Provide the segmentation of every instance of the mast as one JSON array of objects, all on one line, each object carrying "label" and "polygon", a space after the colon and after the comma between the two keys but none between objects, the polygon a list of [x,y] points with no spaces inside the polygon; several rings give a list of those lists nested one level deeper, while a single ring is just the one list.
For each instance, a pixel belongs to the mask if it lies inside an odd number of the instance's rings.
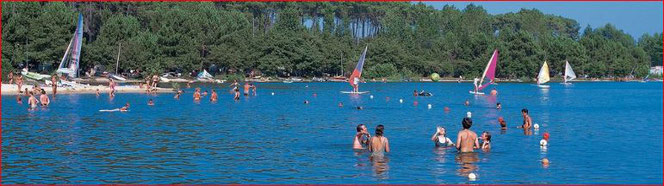
[{"label": "mast", "polygon": [[121,48],[121,43],[119,43],[118,53],[116,61],[116,65],[115,74],[119,74],[118,73],[119,60]]}]

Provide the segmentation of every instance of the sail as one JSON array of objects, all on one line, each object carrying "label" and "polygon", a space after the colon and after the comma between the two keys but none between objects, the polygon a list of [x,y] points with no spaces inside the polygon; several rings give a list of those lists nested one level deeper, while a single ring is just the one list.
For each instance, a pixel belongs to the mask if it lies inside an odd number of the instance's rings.
[{"label": "sail", "polygon": [[549,68],[546,61],[545,61],[539,72],[539,74],[537,78],[537,84],[542,84],[548,82],[550,80],[549,73]]},{"label": "sail", "polygon": [[356,67],[353,72],[349,78],[349,82],[352,87],[356,82],[355,83],[357,77],[358,81],[361,76],[364,63],[368,46],[367,46],[361,55]]},{"label": "sail", "polygon": [[78,71],[80,60],[81,49],[83,32],[83,23],[82,14],[79,13],[78,22],[76,30],[67,48],[57,71],[59,73],[68,74],[68,76],[74,78],[78,77]]},{"label": "sail", "polygon": [[210,74],[204,69],[201,73],[200,71],[199,74],[197,76],[198,79],[207,79],[212,78],[214,77]]},{"label": "sail", "polygon": [[565,82],[570,81],[576,78],[576,76],[573,70],[572,69],[572,68],[568,61],[566,61],[565,69],[565,73],[564,78]]},{"label": "sail", "polygon": [[[485,88],[489,85],[494,82],[496,66],[498,61],[498,51],[496,48],[493,53],[485,69],[482,77],[480,81],[480,84],[482,84],[478,89],[478,91],[479,91]],[[483,83],[486,78],[488,81],[488,82],[484,84],[481,83]]]}]

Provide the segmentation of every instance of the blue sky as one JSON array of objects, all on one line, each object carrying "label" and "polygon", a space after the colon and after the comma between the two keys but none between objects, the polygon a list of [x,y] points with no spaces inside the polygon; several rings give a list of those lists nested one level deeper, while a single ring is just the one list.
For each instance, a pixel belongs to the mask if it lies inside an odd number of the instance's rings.
[{"label": "blue sky", "polygon": [[490,14],[498,14],[510,12],[517,12],[522,8],[530,9],[535,8],[546,14],[558,15],[576,20],[581,26],[580,34],[582,34],[584,28],[589,24],[593,29],[609,23],[631,35],[636,39],[645,33],[652,34],[657,32],[661,33],[663,28],[662,23],[663,19],[662,15],[662,2],[426,2],[422,2],[433,7],[440,9],[447,4],[453,5],[459,9],[463,9],[470,3],[484,7]]}]

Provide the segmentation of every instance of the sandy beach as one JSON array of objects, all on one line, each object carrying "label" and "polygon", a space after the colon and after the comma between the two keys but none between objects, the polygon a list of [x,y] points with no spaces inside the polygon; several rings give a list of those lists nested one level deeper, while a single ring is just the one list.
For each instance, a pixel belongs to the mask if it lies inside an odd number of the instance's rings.
[{"label": "sandy beach", "polygon": [[[87,93],[94,94],[98,90],[103,94],[108,93],[110,89],[108,86],[98,85],[87,85],[83,84],[77,87],[58,87],[57,92],[59,94],[89,94]],[[1,91],[1,96],[10,95],[16,95],[19,93],[17,84],[2,84]],[[138,86],[129,86],[117,86],[116,89],[117,93],[141,93],[145,92],[145,89]],[[170,88],[157,88],[156,93],[170,93],[174,90]],[[52,94],[52,87],[48,86],[39,86],[47,92],[47,94]],[[33,87],[33,85],[23,85],[21,88],[25,90],[26,87],[30,91]]]}]

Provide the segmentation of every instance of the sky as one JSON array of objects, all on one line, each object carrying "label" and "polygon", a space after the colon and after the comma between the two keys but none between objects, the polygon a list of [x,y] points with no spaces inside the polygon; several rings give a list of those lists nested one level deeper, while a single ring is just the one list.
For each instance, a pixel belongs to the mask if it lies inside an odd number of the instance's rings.
[{"label": "sky", "polygon": [[517,12],[522,8],[530,9],[534,8],[539,10],[545,14],[551,14],[573,19],[577,21],[581,27],[580,35],[588,24],[594,29],[603,26],[609,23],[631,35],[637,40],[645,33],[651,34],[656,33],[661,33],[663,29],[663,6],[661,2],[464,2],[460,1],[446,2],[423,2],[424,4],[432,6],[437,9],[441,9],[447,4],[453,5],[461,10],[471,3],[482,6],[489,14],[500,14],[510,12]]}]

